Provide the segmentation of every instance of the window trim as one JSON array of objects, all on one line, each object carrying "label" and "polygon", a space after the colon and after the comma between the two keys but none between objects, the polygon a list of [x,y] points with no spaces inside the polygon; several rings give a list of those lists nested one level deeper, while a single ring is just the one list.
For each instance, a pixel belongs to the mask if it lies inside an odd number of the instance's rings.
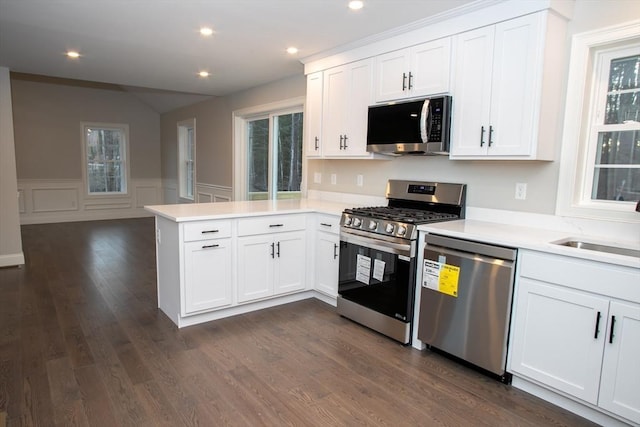
[{"label": "window trim", "polygon": [[[305,97],[301,96],[284,100],[256,106],[236,110],[232,112],[233,130],[233,196],[235,201],[246,200],[245,194],[245,190],[247,182],[247,148],[245,143],[246,139],[246,124],[247,120],[279,113],[283,112],[285,113],[290,112],[295,108],[304,113],[305,109]],[[301,186],[301,193],[303,197],[306,193],[306,156],[303,155],[303,170]],[[304,151],[304,137],[303,139],[303,153]]]},{"label": "window trim", "polygon": [[[119,198],[129,196],[130,182],[130,140],[129,125],[124,123],[87,122],[80,122],[81,146],[81,161],[83,173],[83,180],[84,194],[86,198],[91,199]],[[117,129],[123,131],[125,136],[124,149],[124,191],[120,192],[89,193],[89,184],[87,164],[86,129],[88,128]]]},{"label": "window trim", "polygon": [[636,223],[640,222],[640,217],[634,210],[635,202],[591,201],[585,202],[582,197],[590,183],[585,181],[589,176],[587,160],[591,150],[581,144],[589,136],[591,123],[590,119],[591,107],[597,94],[592,93],[596,86],[592,80],[595,56],[594,49],[605,49],[618,43],[626,43],[640,38],[640,19],[622,24],[574,35],[572,41],[565,110],[556,207],[556,215],[562,216]]},{"label": "window trim", "polygon": [[[197,143],[196,118],[191,118],[177,122],[177,189],[178,201],[181,203],[192,203],[196,202],[197,190]],[[182,192],[183,188],[183,182],[184,178],[182,175],[182,159],[181,154],[183,151],[183,145],[182,134],[184,130],[189,128],[193,129],[193,178],[192,189],[193,195],[191,198],[184,196]]]}]

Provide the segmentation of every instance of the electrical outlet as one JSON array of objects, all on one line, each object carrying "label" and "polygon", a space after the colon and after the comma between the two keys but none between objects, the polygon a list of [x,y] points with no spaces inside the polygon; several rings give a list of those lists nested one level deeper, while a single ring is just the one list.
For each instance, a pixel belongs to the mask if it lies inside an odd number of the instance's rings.
[{"label": "electrical outlet", "polygon": [[335,174],[331,174],[331,184],[334,185],[337,183],[337,175],[334,173]]},{"label": "electrical outlet", "polygon": [[156,229],[156,239],[158,244],[162,243],[161,242],[161,233],[160,229]]},{"label": "electrical outlet", "polygon": [[322,176],[321,172],[315,172],[314,175],[314,183],[319,184],[320,184],[322,180]]},{"label": "electrical outlet", "polygon": [[362,187],[363,185],[363,175],[358,173],[356,181],[357,186]]},{"label": "electrical outlet", "polygon": [[520,200],[525,200],[526,198],[527,184],[525,183],[516,183],[515,192],[515,199]]}]

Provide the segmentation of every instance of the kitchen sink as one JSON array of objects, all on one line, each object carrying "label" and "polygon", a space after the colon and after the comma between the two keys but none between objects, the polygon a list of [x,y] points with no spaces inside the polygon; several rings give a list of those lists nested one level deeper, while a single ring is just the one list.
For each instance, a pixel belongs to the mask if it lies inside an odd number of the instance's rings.
[{"label": "kitchen sink", "polygon": [[589,242],[577,239],[573,239],[565,239],[551,243],[563,246],[608,253],[628,256],[640,258],[640,250],[624,247],[606,245],[599,243]]}]

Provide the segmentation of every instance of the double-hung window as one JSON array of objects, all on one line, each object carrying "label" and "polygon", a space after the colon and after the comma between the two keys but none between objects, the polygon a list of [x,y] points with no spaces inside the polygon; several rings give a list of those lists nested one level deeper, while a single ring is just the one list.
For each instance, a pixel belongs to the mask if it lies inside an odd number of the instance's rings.
[{"label": "double-hung window", "polygon": [[83,141],[83,166],[86,190],[89,196],[106,195],[127,195],[128,181],[128,141],[129,137],[128,124],[82,123]]},{"label": "double-hung window", "polygon": [[638,218],[634,208],[640,197],[640,24],[633,22],[586,33],[574,35],[567,92],[561,166],[558,189],[558,215],[637,222]]},{"label": "double-hung window", "polygon": [[587,174],[584,180],[592,185],[585,185],[583,199],[592,201],[637,202],[640,198],[640,45],[629,48],[616,48],[600,52],[596,56],[595,66],[594,91],[591,119],[591,126],[588,138],[589,149]]},{"label": "double-hung window", "polygon": [[178,181],[179,199],[187,201],[195,201],[195,181],[196,177],[195,173],[196,161],[196,133],[195,118],[178,123],[177,131],[178,133]]}]

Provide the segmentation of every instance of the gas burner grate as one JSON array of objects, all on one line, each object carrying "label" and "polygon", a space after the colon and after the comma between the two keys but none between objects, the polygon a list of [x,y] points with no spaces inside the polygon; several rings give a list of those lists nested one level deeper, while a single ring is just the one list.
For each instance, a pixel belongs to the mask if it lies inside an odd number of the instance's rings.
[{"label": "gas burner grate", "polygon": [[415,224],[421,224],[436,221],[440,221],[448,219],[454,219],[458,217],[457,215],[448,213],[436,212],[425,210],[385,206],[377,206],[375,207],[368,207],[348,209],[345,212],[366,217]]}]

